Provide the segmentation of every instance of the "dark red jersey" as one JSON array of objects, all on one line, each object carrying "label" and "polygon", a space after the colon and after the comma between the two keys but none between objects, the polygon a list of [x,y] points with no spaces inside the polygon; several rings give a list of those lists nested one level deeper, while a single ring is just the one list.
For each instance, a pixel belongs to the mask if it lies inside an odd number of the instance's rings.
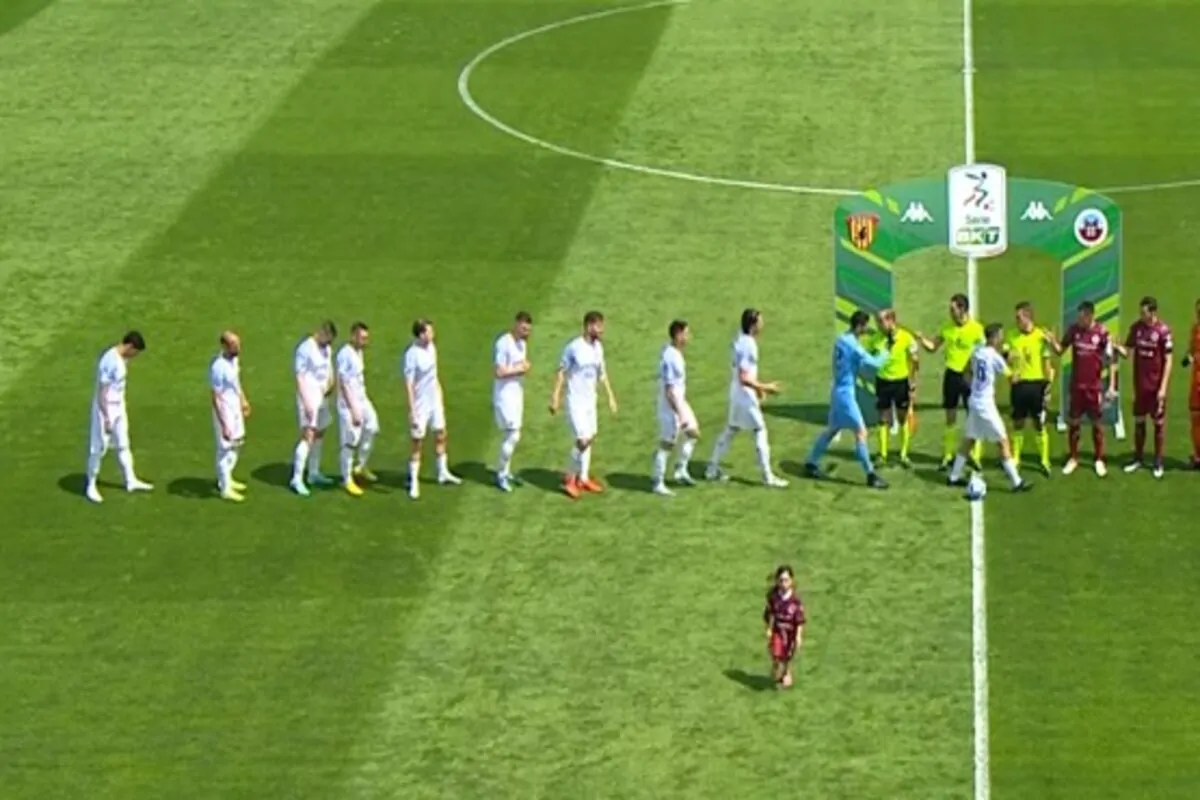
[{"label": "dark red jersey", "polygon": [[1169,362],[1173,347],[1171,332],[1168,326],[1160,320],[1152,323],[1145,323],[1140,320],[1132,325],[1126,338],[1125,346],[1131,350],[1130,357],[1133,363],[1135,391],[1142,394],[1149,393],[1157,393]]},{"label": "dark red jersey", "polygon": [[785,595],[777,589],[773,589],[768,592],[763,616],[764,622],[771,626],[772,631],[786,638],[794,638],[798,629],[805,624],[805,612],[802,602],[797,594],[793,591]]},{"label": "dark red jersey", "polygon": [[1098,322],[1086,327],[1076,323],[1067,330],[1062,339],[1061,346],[1072,350],[1072,386],[1091,389],[1101,387],[1105,365],[1110,353],[1111,341],[1107,329]]}]

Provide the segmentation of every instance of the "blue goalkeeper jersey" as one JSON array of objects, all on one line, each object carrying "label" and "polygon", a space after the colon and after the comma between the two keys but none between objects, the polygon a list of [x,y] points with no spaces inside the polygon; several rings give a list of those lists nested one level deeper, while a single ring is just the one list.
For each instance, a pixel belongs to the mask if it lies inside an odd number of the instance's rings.
[{"label": "blue goalkeeper jersey", "polygon": [[833,384],[830,393],[835,396],[854,398],[856,394],[855,388],[857,377],[864,366],[878,371],[891,357],[886,351],[878,355],[871,354],[864,348],[855,334],[847,331],[836,339],[833,350]]}]

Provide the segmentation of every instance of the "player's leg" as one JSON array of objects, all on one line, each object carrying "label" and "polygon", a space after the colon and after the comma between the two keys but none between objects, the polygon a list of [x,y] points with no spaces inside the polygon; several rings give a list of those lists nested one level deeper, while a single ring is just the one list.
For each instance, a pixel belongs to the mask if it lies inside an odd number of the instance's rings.
[{"label": "player's leg", "polygon": [[944,409],[946,425],[943,438],[943,447],[941,469],[947,468],[953,460],[959,443],[959,433],[957,429],[957,413],[961,395],[961,388],[964,381],[963,375],[946,369],[943,374],[942,389],[942,408]]},{"label": "player's leg", "polygon": [[1026,403],[1027,397],[1023,383],[1019,382],[1013,385],[1010,391],[1010,405],[1012,421],[1012,430],[1011,443],[1013,458],[1020,464],[1023,454],[1026,424],[1031,412]]},{"label": "player's leg", "polygon": [[951,485],[960,485],[964,483],[963,475],[971,453],[975,448],[978,438],[982,435],[980,413],[975,409],[968,409],[964,430],[964,436],[958,447],[957,453],[951,463],[948,481]]},{"label": "player's leg", "polygon": [[909,451],[911,442],[912,430],[911,420],[912,404],[912,394],[908,380],[904,380],[898,383],[894,398],[895,413],[899,421],[900,449],[899,457],[901,466],[910,467]]},{"label": "player's leg", "polygon": [[321,462],[325,433],[331,423],[331,414],[329,404],[322,401],[317,410],[315,430],[309,450],[307,464],[307,484],[318,486],[332,486],[336,482],[321,471]]},{"label": "player's leg", "polygon": [[711,480],[723,479],[724,475],[720,467],[721,462],[729,450],[736,435],[740,431],[749,427],[743,402],[731,397],[726,425],[715,441],[713,450],[705,474],[706,479]]},{"label": "player's leg", "polygon": [[365,403],[362,431],[356,449],[356,458],[353,473],[357,481],[371,483],[375,482],[377,478],[369,468],[369,459],[373,452],[374,446],[380,430],[380,425],[377,412],[372,402],[368,399]]},{"label": "player's leg", "polygon": [[[979,436],[974,437],[975,442],[969,455],[969,462],[971,467],[977,471],[982,469],[982,453],[984,438]],[[960,377],[961,381],[959,386],[960,400],[959,400],[961,407],[969,412],[970,390],[970,383],[964,373]]]},{"label": "player's leg", "polygon": [[219,494],[222,499],[233,502],[242,502],[245,498],[233,484],[233,471],[236,466],[238,458],[238,449],[237,442],[217,437],[216,460],[217,482]]},{"label": "player's leg", "polygon": [[1049,476],[1051,472],[1049,431],[1046,424],[1049,387],[1048,381],[1041,381],[1035,387],[1036,396],[1031,399],[1031,418],[1035,433],[1039,463],[1043,474]]},{"label": "player's leg", "polygon": [[364,436],[365,419],[360,420],[359,424],[355,424],[352,415],[348,409],[339,408],[338,414],[339,450],[339,474],[344,489],[352,496],[360,496],[364,493],[355,480],[355,463],[358,449]]},{"label": "player's leg", "polygon": [[892,389],[894,382],[877,379],[875,384],[876,407],[878,418],[877,430],[878,442],[878,455],[880,462],[886,464],[890,447],[890,434],[893,418],[894,395]]},{"label": "player's leg", "polygon": [[463,482],[460,477],[452,473],[449,468],[447,445],[447,428],[443,404],[440,402],[433,408],[430,426],[434,431],[435,435],[434,447],[438,484],[459,485]]},{"label": "player's leg", "polygon": [[98,411],[93,410],[89,437],[89,452],[86,469],[85,492],[87,499],[95,503],[101,503],[103,499],[98,490],[98,479],[103,459],[109,448],[109,435],[104,429],[102,418]]},{"label": "player's leg", "polygon": [[127,416],[123,413],[112,419],[111,440],[116,459],[121,469],[125,482],[126,490],[130,492],[149,491],[153,488],[151,484],[140,479],[136,474],[133,454],[132,454]]},{"label": "player's leg", "polygon": [[864,471],[868,486],[880,489],[886,489],[888,485],[876,472],[870,456],[868,443],[869,435],[869,430],[864,421],[856,402],[846,422],[848,427],[855,431],[855,453],[856,459]]},{"label": "player's leg", "polygon": [[309,492],[305,480],[306,468],[311,448],[316,435],[317,416],[315,412],[310,414],[307,410],[302,399],[297,396],[296,403],[299,434],[293,455],[293,467],[290,486],[294,492],[301,496],[308,496]]},{"label": "player's leg", "polygon": [[1155,478],[1162,478],[1164,473],[1165,445],[1166,436],[1165,432],[1167,416],[1166,401],[1159,404],[1156,397],[1154,406],[1151,416],[1151,421],[1153,426],[1154,448],[1153,474]]},{"label": "player's leg", "polygon": [[1009,440],[1004,432],[1003,422],[997,413],[995,421],[995,429],[992,434],[993,440],[997,442],[1000,451],[1002,468],[1015,490],[1019,490],[1026,486],[1019,473],[1019,467]]},{"label": "player's leg", "polygon": [[431,410],[419,406],[413,411],[409,434],[410,438],[410,449],[408,483],[409,495],[412,500],[420,499],[420,482],[419,478],[424,442],[430,428],[431,416]]},{"label": "player's leg", "polygon": [[653,456],[651,476],[652,492],[664,496],[670,496],[674,493],[666,486],[666,474],[670,457],[676,446],[676,441],[680,438],[681,430],[680,422],[675,413],[670,409],[661,409],[658,416],[659,428],[659,436],[658,445]]},{"label": "player's leg", "polygon": [[512,460],[521,437],[522,417],[520,408],[499,403],[494,408],[496,424],[502,436],[497,456],[496,469],[496,483],[498,488],[506,492],[511,492],[513,487]]},{"label": "player's leg", "polygon": [[763,483],[768,487],[785,488],[789,483],[775,475],[771,463],[771,452],[768,433],[764,417],[760,407],[752,406],[747,409],[747,416],[753,432],[754,445],[758,464]]}]

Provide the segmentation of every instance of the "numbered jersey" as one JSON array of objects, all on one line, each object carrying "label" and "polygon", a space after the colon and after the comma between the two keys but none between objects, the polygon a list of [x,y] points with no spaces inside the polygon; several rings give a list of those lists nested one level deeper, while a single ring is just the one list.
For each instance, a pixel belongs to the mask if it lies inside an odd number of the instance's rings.
[{"label": "numbered jersey", "polygon": [[991,346],[983,346],[975,350],[969,362],[971,381],[970,405],[983,408],[995,407],[996,402],[996,386],[999,379],[1009,374],[1009,368],[1003,356]]}]

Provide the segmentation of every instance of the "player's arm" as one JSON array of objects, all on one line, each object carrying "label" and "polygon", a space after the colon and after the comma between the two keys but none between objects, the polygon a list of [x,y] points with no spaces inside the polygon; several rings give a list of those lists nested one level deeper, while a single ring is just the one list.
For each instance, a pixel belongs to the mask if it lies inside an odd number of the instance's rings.
[{"label": "player's arm", "polygon": [[769,641],[773,633],[774,623],[774,619],[770,598],[768,597],[763,613],[762,617],[765,628],[766,637]]},{"label": "player's arm", "polygon": [[1173,342],[1169,332],[1158,342],[1162,352],[1163,365],[1161,382],[1158,391],[1159,398],[1166,398],[1171,380],[1172,371],[1169,369],[1170,359],[1173,354]]},{"label": "player's arm", "polygon": [[609,379],[605,360],[601,357],[599,367],[599,380],[606,392],[608,403],[611,413],[616,414],[618,410],[617,400]]},{"label": "player's arm", "polygon": [[1182,367],[1187,368],[1191,366],[1197,357],[1196,344],[1200,336],[1200,324],[1193,325],[1189,346],[1182,359]]},{"label": "player's arm", "polygon": [[404,370],[403,369],[407,401],[410,417],[415,416],[416,404],[416,399],[415,386],[417,375],[417,366],[415,354],[411,348],[405,357]]},{"label": "player's arm", "polygon": [[221,429],[222,438],[227,441],[231,438],[229,434],[231,429],[220,401],[221,377],[219,370],[214,369],[210,375],[211,404]]},{"label": "player's arm", "polygon": [[906,350],[906,356],[909,372],[909,383],[911,387],[915,387],[917,382],[920,366],[920,350],[918,344],[914,341]]},{"label": "player's arm", "polygon": [[338,358],[338,391],[342,400],[351,413],[351,421],[355,426],[362,425],[362,414],[357,402],[349,390],[349,383],[347,379],[353,368],[348,359]]},{"label": "player's arm", "polygon": [[529,364],[526,360],[515,364],[509,364],[506,351],[502,343],[497,343],[494,352],[494,377],[497,379],[503,379],[521,376],[527,373],[529,369]]},{"label": "player's arm", "polygon": [[296,388],[297,393],[305,407],[305,410],[311,415],[316,410],[309,405],[310,400],[305,388],[305,377],[309,370],[309,362],[302,349],[297,351],[294,363],[294,369]]},{"label": "player's arm", "polygon": [[860,367],[864,366],[874,370],[878,370],[884,366],[891,358],[891,353],[885,350],[879,353],[871,353],[857,341],[855,345],[860,362]]},{"label": "player's arm", "polygon": [[111,422],[109,414],[109,400],[111,393],[114,380],[113,376],[106,371],[101,373],[98,395],[98,404],[103,428],[107,431],[111,428]]},{"label": "player's arm", "polygon": [[918,332],[914,332],[915,337],[922,347],[928,352],[937,352],[944,344],[944,338],[939,334],[931,338],[926,336],[922,333]]},{"label": "player's arm", "polygon": [[549,408],[551,414],[556,414],[560,408],[563,388],[565,383],[567,372],[571,365],[572,359],[572,355],[569,349],[564,352],[557,370],[555,374],[555,378],[550,401]]}]

